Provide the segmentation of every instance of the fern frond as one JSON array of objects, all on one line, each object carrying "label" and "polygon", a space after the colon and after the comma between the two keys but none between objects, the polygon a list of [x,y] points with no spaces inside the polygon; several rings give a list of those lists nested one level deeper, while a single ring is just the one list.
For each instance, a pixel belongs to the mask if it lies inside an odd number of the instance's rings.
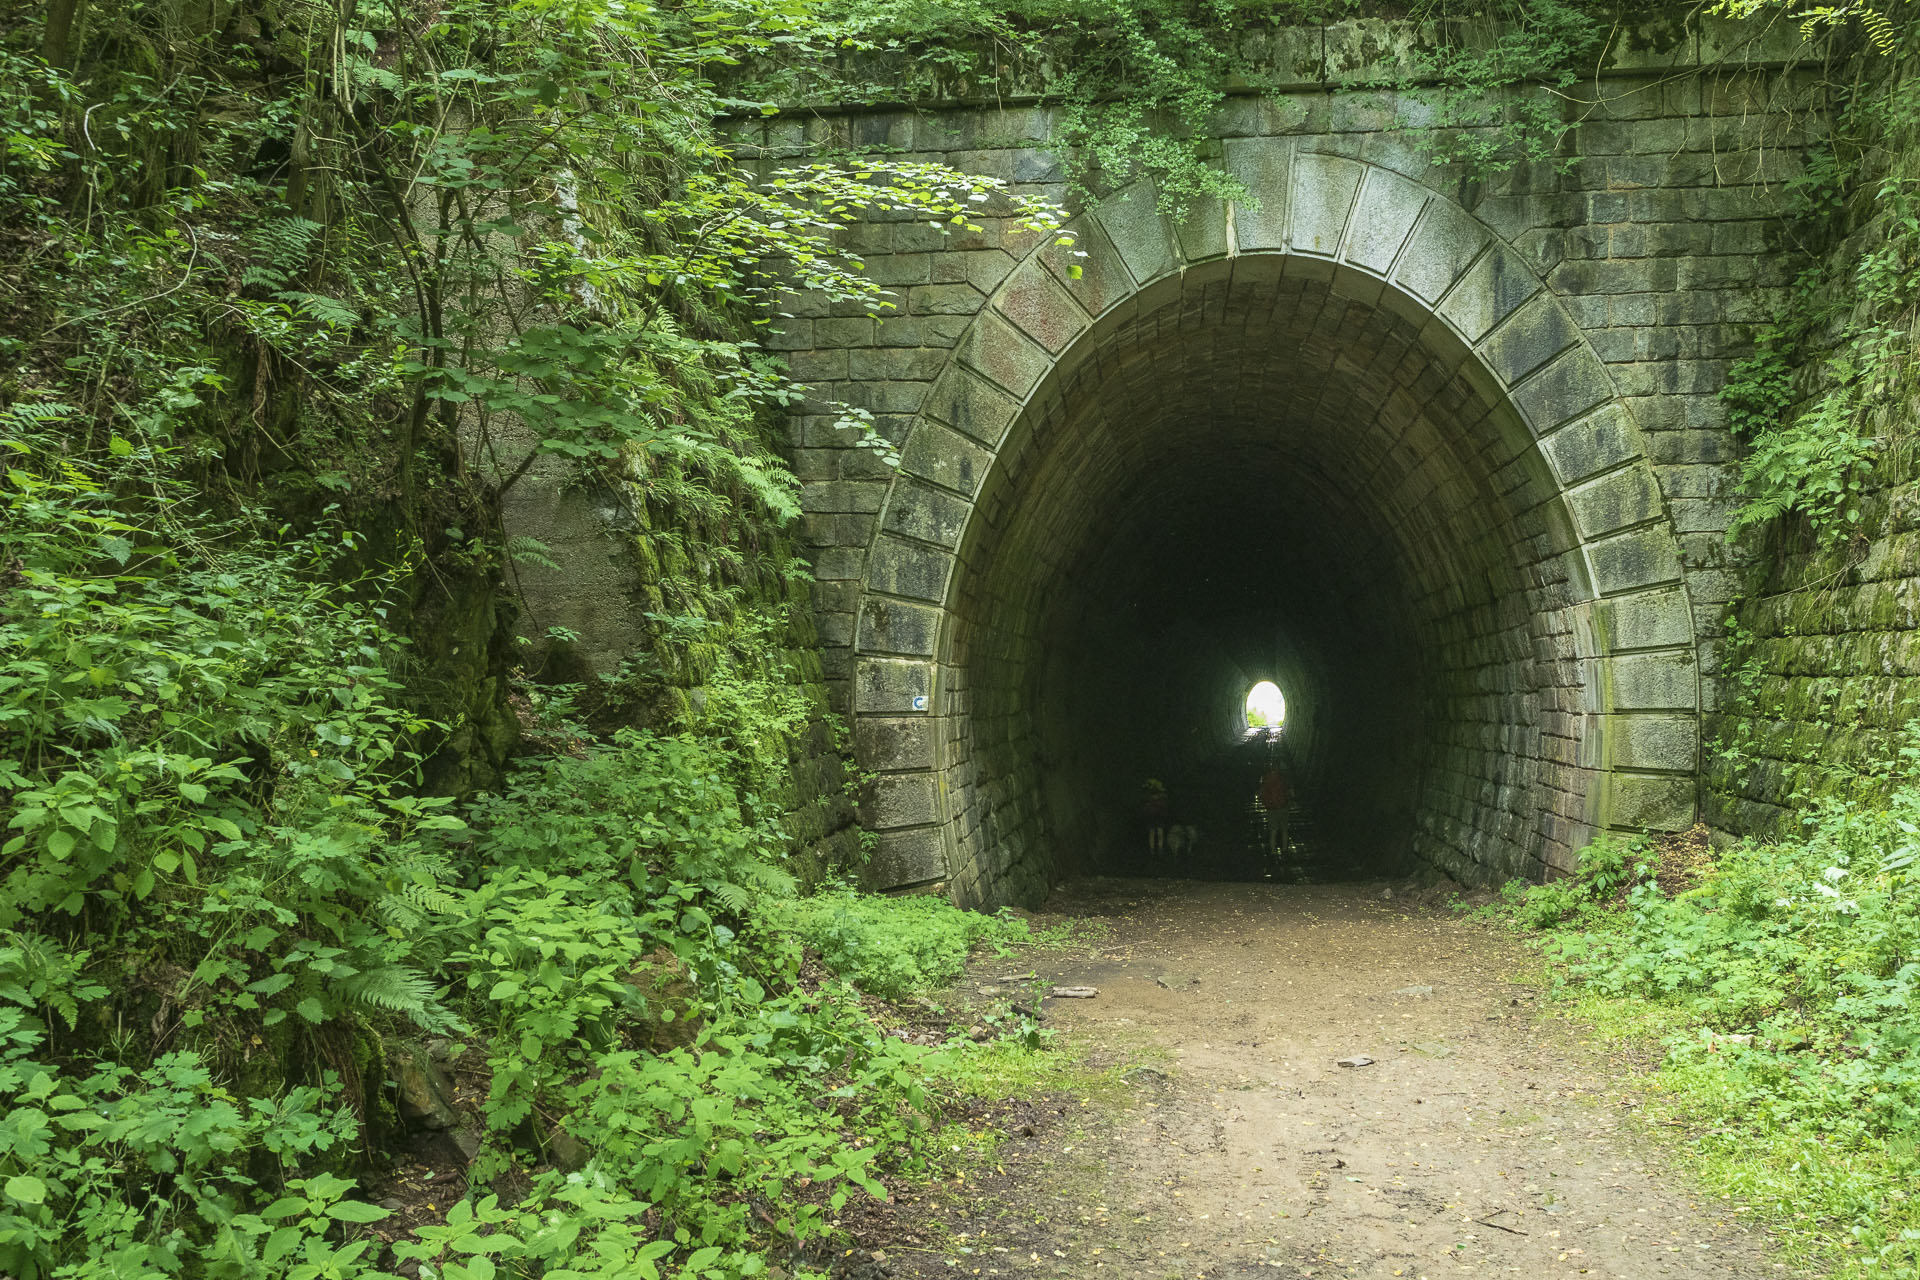
[{"label": "fern frond", "polygon": [[337,985],[338,994],[348,1003],[387,1013],[406,1016],[422,1029],[430,1032],[453,1033],[463,1029],[459,1019],[440,1002],[438,990],[426,976],[405,965],[392,964],[356,973],[339,981]]}]

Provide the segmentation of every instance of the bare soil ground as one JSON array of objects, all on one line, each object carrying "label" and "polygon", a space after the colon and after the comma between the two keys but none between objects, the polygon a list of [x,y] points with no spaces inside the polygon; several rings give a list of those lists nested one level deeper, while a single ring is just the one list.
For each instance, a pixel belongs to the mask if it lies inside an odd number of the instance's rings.
[{"label": "bare soil ground", "polygon": [[[1005,1134],[993,1168],[901,1195],[845,1223],[853,1243],[835,1270],[854,1279],[948,1276],[1145,1277],[1168,1280],[1501,1276],[1695,1280],[1790,1276],[1733,1206],[1695,1191],[1633,1117],[1636,1064],[1628,1050],[1583,1040],[1579,1027],[1536,1011],[1521,952],[1499,931],[1383,885],[1303,886],[1107,880],[1069,886],[1049,913],[1105,918],[1110,927],[1096,943],[1041,959],[1054,982],[1098,987],[1096,998],[1048,1000],[1045,1014],[1095,1067],[1122,1070],[1121,1096],[1027,1098],[985,1108],[969,1122]],[[974,981],[992,983],[991,961]]]}]

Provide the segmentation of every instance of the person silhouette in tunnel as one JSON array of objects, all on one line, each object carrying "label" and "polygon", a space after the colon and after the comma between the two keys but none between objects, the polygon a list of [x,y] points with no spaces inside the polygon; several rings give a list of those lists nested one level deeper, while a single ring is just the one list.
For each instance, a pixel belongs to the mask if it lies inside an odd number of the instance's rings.
[{"label": "person silhouette in tunnel", "polygon": [[1288,816],[1293,797],[1291,776],[1275,750],[1270,750],[1267,765],[1259,780],[1257,797],[1265,818],[1267,853],[1277,871],[1283,868],[1291,853],[1288,829]]},{"label": "person silhouette in tunnel", "polygon": [[1147,831],[1148,855],[1157,857],[1165,852],[1167,843],[1167,828],[1170,810],[1170,804],[1165,785],[1159,779],[1149,778],[1144,785],[1142,801],[1142,812]]}]

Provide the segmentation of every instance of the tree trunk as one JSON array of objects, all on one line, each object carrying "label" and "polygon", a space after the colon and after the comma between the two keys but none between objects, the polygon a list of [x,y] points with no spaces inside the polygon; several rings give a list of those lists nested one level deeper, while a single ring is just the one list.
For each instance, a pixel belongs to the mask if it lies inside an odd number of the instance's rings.
[{"label": "tree trunk", "polygon": [[85,0],[50,0],[41,53],[46,64],[64,70],[72,70],[68,63],[72,37],[84,8]]}]

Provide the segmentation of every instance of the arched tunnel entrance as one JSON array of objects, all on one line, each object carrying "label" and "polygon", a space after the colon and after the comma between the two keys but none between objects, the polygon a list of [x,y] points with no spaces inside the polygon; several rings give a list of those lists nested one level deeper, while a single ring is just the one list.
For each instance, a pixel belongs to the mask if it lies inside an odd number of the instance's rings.
[{"label": "arched tunnel entrance", "polygon": [[[876,542],[862,610],[856,704],[893,811],[908,821],[923,782],[925,823],[893,839],[934,840],[960,901],[1029,901],[1066,871],[1244,875],[1261,746],[1245,736],[1244,697],[1254,679],[1275,678],[1289,699],[1283,748],[1319,875],[1368,877],[1425,862],[1471,880],[1548,874],[1598,826],[1664,826],[1691,819],[1695,697],[1690,622],[1656,486],[1603,393],[1559,388],[1585,354],[1565,320],[1497,299],[1495,321],[1480,329],[1439,320],[1430,302],[1326,262],[1275,254],[1233,257],[1151,282],[1065,340],[1029,384],[998,375],[1023,400],[1003,430],[918,426]],[[1142,788],[1148,778],[1165,781],[1179,848],[1148,853]],[[926,725],[889,716],[910,687]],[[974,367],[990,379],[1005,353],[974,346]],[[919,652],[901,636],[930,638],[924,667],[890,655]]]},{"label": "arched tunnel entrance", "polygon": [[[977,504],[985,514],[961,549],[952,603],[953,664],[963,670],[970,706],[958,752],[1006,825],[993,839],[1034,839],[1044,828],[1060,866],[1178,873],[1231,871],[1244,849],[1245,807],[1260,771],[1231,722],[1251,671],[1274,670],[1294,691],[1296,714],[1284,735],[1300,803],[1313,813],[1322,861],[1354,875],[1401,868],[1421,845],[1498,844],[1516,871],[1551,773],[1553,724],[1580,713],[1579,665],[1553,661],[1575,594],[1565,554],[1576,546],[1549,475],[1518,415],[1462,373],[1467,352],[1385,309],[1334,294],[1330,280],[1246,270],[1225,284],[1208,307],[1172,290],[1090,335],[1094,350],[1028,411],[1029,445],[994,468]],[[1202,856],[1154,865],[1141,859],[1139,790],[1148,776],[1167,782],[1174,822],[1199,828]]]}]

